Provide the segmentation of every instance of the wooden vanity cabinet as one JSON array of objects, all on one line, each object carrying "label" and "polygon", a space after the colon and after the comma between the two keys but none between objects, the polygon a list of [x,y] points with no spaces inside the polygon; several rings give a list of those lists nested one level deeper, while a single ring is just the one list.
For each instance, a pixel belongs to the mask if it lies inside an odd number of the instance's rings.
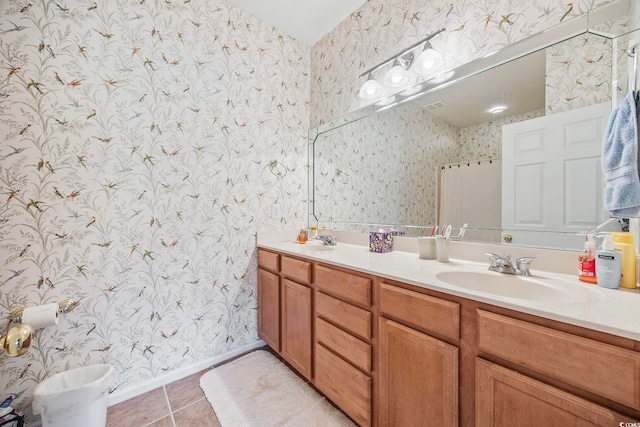
[{"label": "wooden vanity cabinet", "polygon": [[372,395],[373,391],[372,368],[372,358],[373,316],[371,311],[372,305],[372,277],[318,264],[315,268],[315,364],[314,385],[357,423],[361,426],[369,426],[372,422]]},{"label": "wooden vanity cabinet", "polygon": [[258,335],[273,349],[278,353],[280,350],[280,288],[279,263],[280,255],[262,250],[258,250],[258,257]]},{"label": "wooden vanity cabinet", "polygon": [[476,391],[476,427],[540,427],[592,426],[607,427],[618,426],[622,423],[633,423],[633,419],[617,413],[607,408],[501,366],[478,358],[476,371],[477,375]]},{"label": "wooden vanity cabinet", "polygon": [[[605,406],[577,395],[593,396],[593,400],[616,402],[637,410],[640,406],[640,353],[603,342],[478,308],[476,313],[478,336],[477,345],[478,355],[476,369],[476,427],[533,426],[545,425],[550,427],[572,425],[583,426],[611,426],[636,420],[610,409],[613,404]],[[493,364],[483,358],[496,359]]]},{"label": "wooden vanity cabinet", "polygon": [[281,264],[281,345],[280,354],[288,362],[302,375],[310,381],[312,377],[312,303],[311,278],[312,266],[310,262],[282,255]]},{"label": "wooden vanity cabinet", "polygon": [[282,279],[282,285],[281,310],[282,320],[281,356],[286,360],[301,374],[310,381],[312,377],[312,335],[311,314],[312,316],[311,288],[287,279]]},{"label": "wooden vanity cabinet", "polygon": [[260,337],[339,408],[361,426],[403,426],[518,427],[611,426],[637,422],[640,417],[640,342],[411,285],[260,249],[258,259],[258,328]]},{"label": "wooden vanity cabinet", "polygon": [[378,374],[378,395],[377,416],[378,426],[428,426],[458,427],[458,360],[459,356],[457,347],[431,335],[448,338],[452,343],[458,340],[459,304],[425,295],[385,283],[380,283],[379,290],[380,315],[379,319]]},{"label": "wooden vanity cabinet", "polygon": [[277,352],[295,369],[309,381],[312,377],[312,296],[311,281],[312,263],[307,261],[259,249],[258,254],[258,332],[260,337],[273,349]]}]

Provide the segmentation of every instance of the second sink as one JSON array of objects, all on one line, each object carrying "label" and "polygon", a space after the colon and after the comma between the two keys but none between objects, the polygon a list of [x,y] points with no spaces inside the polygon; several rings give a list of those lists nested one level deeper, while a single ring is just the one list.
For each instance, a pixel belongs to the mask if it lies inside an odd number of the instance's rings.
[{"label": "second sink", "polygon": [[463,288],[471,291],[509,298],[543,302],[564,302],[583,301],[597,297],[597,290],[587,289],[586,285],[574,283],[563,279],[551,280],[543,278],[508,275],[489,271],[481,267],[465,267],[458,269],[452,269],[447,267],[429,269],[434,280],[454,287]]}]

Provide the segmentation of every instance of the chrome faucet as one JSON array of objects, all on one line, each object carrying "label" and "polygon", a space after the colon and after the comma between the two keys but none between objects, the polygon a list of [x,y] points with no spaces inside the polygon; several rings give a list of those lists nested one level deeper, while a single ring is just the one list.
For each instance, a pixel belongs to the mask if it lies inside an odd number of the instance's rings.
[{"label": "chrome faucet", "polygon": [[336,236],[326,235],[319,235],[314,239],[320,240],[322,241],[324,245],[335,246],[337,245],[336,238]]},{"label": "chrome faucet", "polygon": [[530,262],[537,259],[534,257],[522,257],[516,259],[516,265],[514,268],[509,255],[501,256],[493,253],[487,252],[485,254],[489,256],[490,262],[489,270],[507,274],[510,274],[526,276],[531,276],[530,269]]}]

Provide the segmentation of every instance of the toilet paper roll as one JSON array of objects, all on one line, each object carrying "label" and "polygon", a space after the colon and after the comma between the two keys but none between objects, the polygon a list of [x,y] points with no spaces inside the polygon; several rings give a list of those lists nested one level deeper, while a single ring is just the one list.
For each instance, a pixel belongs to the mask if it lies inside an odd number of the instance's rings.
[{"label": "toilet paper roll", "polygon": [[58,310],[59,308],[57,303],[53,303],[44,305],[25,308],[22,315],[22,322],[31,325],[34,329],[38,329],[56,325],[58,324]]}]

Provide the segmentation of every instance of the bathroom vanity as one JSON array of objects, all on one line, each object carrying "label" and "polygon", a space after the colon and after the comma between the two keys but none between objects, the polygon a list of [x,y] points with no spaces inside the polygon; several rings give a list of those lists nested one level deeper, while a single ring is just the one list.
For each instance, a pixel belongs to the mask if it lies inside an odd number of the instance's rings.
[{"label": "bathroom vanity", "polygon": [[[640,294],[635,291],[605,290],[532,267],[533,281],[514,277],[503,279],[500,273],[483,272],[487,265],[453,259],[450,265],[419,259],[416,253],[396,251],[388,254],[373,254],[364,246],[340,243],[335,249],[285,242],[258,242],[259,283],[258,296],[259,335],[290,365],[361,426],[559,426],[576,425],[615,426],[640,419]],[[539,282],[560,289],[558,294],[548,291],[503,297],[498,290],[476,292],[468,282],[456,287],[454,281],[476,280],[479,289],[492,280],[535,289]]]}]

